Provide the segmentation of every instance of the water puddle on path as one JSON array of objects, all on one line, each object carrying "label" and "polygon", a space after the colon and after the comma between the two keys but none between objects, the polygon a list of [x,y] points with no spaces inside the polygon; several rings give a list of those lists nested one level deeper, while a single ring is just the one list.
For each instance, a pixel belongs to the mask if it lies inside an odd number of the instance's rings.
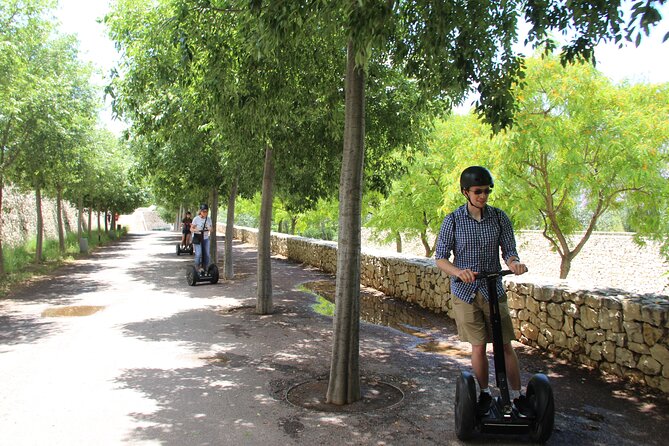
[{"label": "water puddle on path", "polygon": [[100,311],[106,307],[104,306],[66,306],[62,307],[53,307],[45,309],[41,314],[42,317],[73,317],[88,316]]},{"label": "water puddle on path", "polygon": [[[455,333],[455,323],[443,315],[437,315],[416,305],[391,298],[376,290],[362,286],[360,294],[360,316],[363,321],[378,325],[390,327],[423,340],[415,346],[420,351],[451,356],[470,356],[469,351],[458,346],[457,340],[452,343],[444,339],[444,333]],[[316,295],[318,299],[317,303],[313,306],[314,310],[320,314],[330,316],[334,315],[335,282],[326,280],[302,283],[300,289]]]}]

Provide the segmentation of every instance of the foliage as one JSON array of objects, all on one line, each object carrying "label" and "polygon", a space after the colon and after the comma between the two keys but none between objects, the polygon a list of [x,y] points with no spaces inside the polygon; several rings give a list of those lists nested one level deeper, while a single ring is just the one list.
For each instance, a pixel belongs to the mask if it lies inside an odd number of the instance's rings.
[{"label": "foliage", "polygon": [[[561,277],[567,276],[571,259],[578,254],[604,214],[628,209],[627,223],[633,225],[639,236],[666,237],[668,221],[664,212],[669,194],[666,175],[669,158],[669,129],[667,118],[669,114],[669,85],[613,85],[590,65],[580,64],[564,67],[553,57],[528,60],[526,87],[517,91],[519,106],[517,117],[519,125],[510,133],[500,155],[506,162],[500,166],[500,175],[507,178],[501,191],[505,195],[511,214],[527,219],[539,216],[545,236],[562,257]],[[572,247],[568,237],[580,229],[586,233]],[[578,216],[586,220],[583,227]]]}]

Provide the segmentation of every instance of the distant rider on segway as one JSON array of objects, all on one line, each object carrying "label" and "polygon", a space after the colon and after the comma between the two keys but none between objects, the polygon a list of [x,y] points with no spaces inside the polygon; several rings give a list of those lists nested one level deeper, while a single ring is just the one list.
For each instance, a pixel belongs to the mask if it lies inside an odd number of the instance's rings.
[{"label": "distant rider on segway", "polygon": [[193,220],[190,227],[191,232],[193,236],[194,252],[194,263],[196,268],[202,276],[206,272],[210,262],[210,255],[209,238],[212,225],[212,221],[208,214],[209,209],[207,204],[200,204],[198,215]]},{"label": "distant rider on segway", "polygon": [[[445,217],[440,229],[436,250],[436,265],[451,277],[451,290],[454,295],[453,306],[459,336],[462,341],[471,343],[472,350],[471,362],[474,374],[481,388],[477,408],[479,415],[483,416],[489,411],[492,400],[489,385],[489,368],[486,350],[487,343],[491,341],[488,293],[484,283],[475,280],[477,272],[497,272],[501,270],[499,255],[501,247],[502,257],[510,270],[517,276],[528,271],[526,265],[520,262],[511,221],[503,211],[486,204],[494,184],[491,173],[482,166],[470,166],[461,173],[460,182],[461,192],[468,202]],[[503,347],[511,398],[519,413],[530,416],[532,410],[521,390],[521,382],[518,360],[511,343],[515,338],[501,277],[496,280],[502,326]],[[449,261],[452,253],[454,257],[453,262]],[[456,283],[455,278],[461,279]]]},{"label": "distant rider on segway", "polygon": [[190,229],[192,221],[192,216],[190,211],[187,211],[184,218],[182,220],[182,232],[181,247],[184,249],[188,248],[191,242],[191,229]]}]

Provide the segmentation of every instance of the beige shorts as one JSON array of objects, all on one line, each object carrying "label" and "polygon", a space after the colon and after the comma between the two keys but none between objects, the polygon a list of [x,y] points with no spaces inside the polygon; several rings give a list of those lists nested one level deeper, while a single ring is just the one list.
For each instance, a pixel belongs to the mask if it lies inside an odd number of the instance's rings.
[{"label": "beige shorts", "polygon": [[[489,304],[484,298],[480,292],[477,292],[473,303],[469,304],[456,297],[453,297],[453,308],[459,336],[461,341],[470,343],[473,345],[482,345],[492,341],[492,333],[490,327],[490,319]],[[504,344],[508,343],[516,339],[506,300],[504,298],[504,302],[499,302],[499,306],[502,325],[502,335]]]}]

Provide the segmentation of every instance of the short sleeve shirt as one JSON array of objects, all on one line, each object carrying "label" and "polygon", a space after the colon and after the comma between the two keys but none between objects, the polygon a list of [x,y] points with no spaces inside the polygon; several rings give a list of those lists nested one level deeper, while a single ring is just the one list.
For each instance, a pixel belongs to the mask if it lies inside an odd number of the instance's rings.
[{"label": "short sleeve shirt", "polygon": [[[204,238],[205,240],[209,239],[210,230],[212,226],[212,221],[210,217],[208,215],[205,219],[198,215],[193,219],[192,224],[195,227],[200,228],[204,225],[205,229],[204,234]],[[200,229],[196,230],[197,231]]]},{"label": "short sleeve shirt", "polygon": [[[435,254],[436,259],[449,259],[454,256],[453,264],[460,269],[469,269],[475,272],[496,272],[501,270],[500,257],[500,248],[504,261],[513,256],[518,257],[512,224],[509,218],[502,210],[486,205],[483,211],[482,220],[478,221],[469,215],[465,204],[444,218],[439,232]],[[488,293],[484,281],[476,281],[472,283],[455,282],[452,276],[451,281],[451,290],[455,296],[468,303],[472,303],[476,292],[480,292],[488,301]],[[499,297],[505,293],[501,277],[497,281],[497,292]]]}]

